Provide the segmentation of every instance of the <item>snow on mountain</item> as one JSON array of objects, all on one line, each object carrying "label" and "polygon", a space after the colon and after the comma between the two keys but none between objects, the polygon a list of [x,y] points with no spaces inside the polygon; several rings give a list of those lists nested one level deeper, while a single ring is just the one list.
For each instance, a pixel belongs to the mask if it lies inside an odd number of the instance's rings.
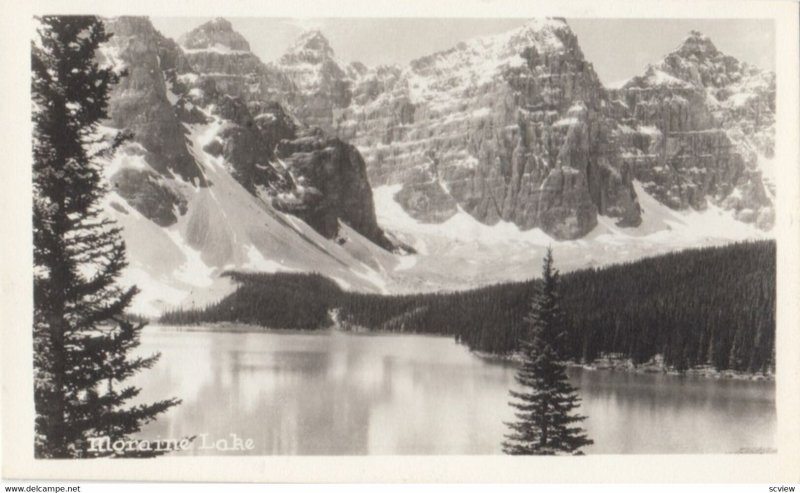
[{"label": "snow on mountain", "polygon": [[565,44],[558,34],[569,29],[564,21],[555,19],[532,19],[519,28],[499,35],[479,37],[459,43],[452,49],[414,60],[407,73],[408,83],[411,102],[415,104],[425,102],[429,104],[432,110],[447,111],[457,104],[465,88],[482,86],[497,78],[502,77],[506,69],[524,66],[527,62],[523,55],[525,50],[536,49],[539,54],[565,52]]},{"label": "snow on mountain", "polygon": [[[120,148],[104,167],[110,191],[106,199],[106,212],[122,226],[130,263],[123,281],[137,284],[141,290],[132,309],[141,314],[155,314],[170,307],[209,303],[234,287],[219,275],[228,270],[319,272],[349,289],[382,293],[390,283],[387,273],[400,263],[396,256],[371,242],[384,239],[374,220],[368,184],[358,173],[358,162],[347,145],[315,135],[295,136],[292,120],[267,101],[252,108],[260,112],[254,120],[235,85],[217,85],[221,78],[191,71],[207,62],[218,63],[219,57],[238,57],[244,46],[224,21],[212,21],[184,41],[199,48],[191,56],[159,35],[145,18],[118,18],[108,23],[115,36],[100,53],[129,71],[111,95],[110,118],[103,132],[110,135],[119,130],[133,131],[133,139]],[[295,187],[314,189],[310,206],[301,200],[297,211],[279,212],[265,186],[270,185],[289,192]],[[294,184],[282,176],[272,174],[277,157],[272,152],[279,152]],[[328,238],[308,223],[317,218],[326,221],[324,232],[338,235]],[[242,74],[238,59],[220,65],[234,75]],[[288,150],[254,146],[256,142],[276,144],[285,137]],[[346,206],[366,200],[369,206],[350,215]],[[353,224],[329,228],[327,222],[348,218]],[[340,176],[343,181],[337,185],[338,196],[329,199],[330,187]],[[179,87],[177,71],[183,71],[183,84],[200,84],[195,87]],[[231,50],[215,50],[220,35]],[[342,174],[329,176],[321,168]],[[366,239],[355,226],[372,238]]]},{"label": "snow on mountain", "polygon": [[[345,231],[349,241],[342,245],[321,236],[305,223],[289,215],[277,211],[246,191],[231,175],[222,158],[209,155],[203,148],[221,128],[220,121],[202,125],[186,125],[192,154],[198,161],[210,186],[194,187],[178,183],[187,200],[186,211],[174,225],[164,228],[145,218],[115,192],[107,197],[109,214],[123,226],[123,237],[127,244],[131,263],[124,280],[138,285],[142,291],[136,298],[133,310],[143,314],[155,314],[168,307],[200,305],[218,298],[233,288],[228,280],[218,276],[226,270],[269,272],[318,272],[339,282],[343,287],[365,291],[384,292],[388,283],[385,273],[399,263],[393,255],[378,247],[366,249],[365,244],[372,244],[350,228]],[[111,163],[110,170],[128,165]],[[119,155],[114,160],[127,160]]]},{"label": "snow on mountain", "polygon": [[680,249],[763,236],[775,190],[759,187],[771,161],[774,135],[774,77],[720,54],[709,40],[694,32],[675,52],[616,90],[605,90],[566,22],[560,19],[533,20],[504,34],[473,39],[410,63],[407,67],[343,64],[320,31],[305,32],[277,63],[265,64],[249,51],[249,43],[223,19],[216,19],[181,37],[181,46],[161,36],[145,18],[120,18],[108,21],[114,37],[98,54],[100,61],[129,71],[111,97],[107,133],[127,128],[136,134],[106,165],[108,214],[121,223],[131,262],[124,279],[141,287],[133,310],[145,314],[212,302],[236,287],[219,275],[226,270],[319,272],[346,289],[373,292],[436,291],[534,277],[545,248],[555,246],[560,270],[621,262]]},{"label": "snow on mountain", "polygon": [[552,238],[538,228],[522,231],[512,223],[502,221],[490,226],[482,223],[462,210],[440,224],[432,224],[421,222],[408,215],[393,197],[402,189],[400,185],[381,186],[375,189],[376,210],[380,224],[412,245],[418,253],[396,267],[392,275],[395,282],[393,290],[400,292],[455,290],[500,282],[525,280],[539,276],[540,262],[548,246],[555,249],[559,269],[563,272],[630,261],[683,249],[726,244],[730,242],[768,238],[769,234],[735,219],[732,213],[712,205],[703,211],[688,210],[680,211],[669,208],[647,193],[640,183],[635,181],[634,186],[642,208],[642,224],[636,228],[620,227],[613,218],[600,215],[594,229],[581,239],[561,241]]},{"label": "snow on mountain", "polygon": [[[506,33],[469,40],[443,51],[413,61],[406,67],[379,67],[362,71],[350,81],[353,92],[351,105],[334,111],[332,124],[340,136],[358,145],[364,155],[373,186],[403,184],[404,191],[396,196],[408,213],[420,220],[438,222],[455,213],[455,203],[481,222],[510,221],[525,229],[538,226],[558,238],[575,238],[586,234],[596,223],[597,214],[610,215],[631,227],[640,221],[631,179],[637,178],[656,199],[673,208],[703,210],[710,203],[733,211],[738,219],[770,230],[775,209],[769,197],[775,190],[768,177],[774,145],[774,76],[719,52],[708,37],[694,31],[665,59],[648,67],[643,75],[624,81],[618,89],[605,91],[565,20],[539,18]],[[539,189],[567,181],[569,193],[542,194]],[[586,108],[581,112],[569,112],[574,107]]]}]

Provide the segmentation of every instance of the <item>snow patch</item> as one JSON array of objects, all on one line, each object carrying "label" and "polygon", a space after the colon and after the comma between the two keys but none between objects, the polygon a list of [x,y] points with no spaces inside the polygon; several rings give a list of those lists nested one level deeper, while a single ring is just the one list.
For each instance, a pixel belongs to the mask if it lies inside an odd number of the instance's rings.
[{"label": "snow patch", "polygon": [[201,53],[213,53],[229,55],[230,54],[234,55],[249,54],[250,52],[246,50],[235,50],[226,45],[218,43],[213,44],[215,45],[203,48],[188,49],[190,48],[180,47],[184,52],[188,54]]},{"label": "snow patch", "polygon": [[620,89],[624,87],[631,79],[629,78],[625,78],[627,79],[623,79],[611,82],[606,84],[605,87],[609,89]]},{"label": "snow patch", "polygon": [[399,257],[398,265],[393,269],[396,271],[401,271],[410,269],[414,267],[417,263],[417,257],[413,255],[405,255]]},{"label": "snow patch", "polygon": [[261,252],[253,245],[248,245],[246,251],[247,261],[243,266],[244,268],[266,273],[285,272],[291,272],[297,270],[288,267],[279,262],[265,258]]},{"label": "snow patch", "polygon": [[570,126],[579,123],[579,119],[575,117],[564,117],[566,118],[562,118],[554,123],[553,126],[559,127],[560,126]]},{"label": "snow patch", "polygon": [[199,74],[191,72],[177,75],[177,80],[182,83],[189,85],[191,85],[197,82],[199,78]]},{"label": "snow patch", "polygon": [[174,229],[166,229],[165,233],[179,249],[185,258],[185,262],[177,269],[172,274],[176,279],[188,285],[200,287],[209,287],[212,283],[212,277],[216,269],[207,265],[202,258],[202,252],[193,248],[187,244],[180,232]]},{"label": "snow patch", "polygon": [[459,207],[457,213],[446,221],[440,224],[429,224],[420,222],[410,216],[393,197],[402,189],[402,185],[390,185],[373,188],[373,197],[378,221],[381,226],[391,230],[397,230],[416,236],[427,236],[459,242],[479,241],[488,245],[502,243],[509,241],[519,241],[537,245],[546,245],[552,242],[552,238],[538,228],[526,231],[522,231],[513,223],[501,221],[491,226],[480,222]]},{"label": "snow patch", "polygon": [[[102,55],[103,59],[100,65],[100,68],[108,68],[117,73],[121,72],[126,66],[125,62],[121,58],[121,49],[111,43],[102,43],[96,50]],[[38,39],[37,35],[34,39]]]},{"label": "snow patch", "polygon": [[641,126],[641,125],[637,127],[637,131],[640,133],[652,136],[660,136],[661,132],[655,125],[651,125]]},{"label": "snow patch", "polygon": [[646,77],[648,84],[653,85],[684,88],[692,88],[691,84],[683,80],[673,76],[662,70],[652,67],[648,71]]}]

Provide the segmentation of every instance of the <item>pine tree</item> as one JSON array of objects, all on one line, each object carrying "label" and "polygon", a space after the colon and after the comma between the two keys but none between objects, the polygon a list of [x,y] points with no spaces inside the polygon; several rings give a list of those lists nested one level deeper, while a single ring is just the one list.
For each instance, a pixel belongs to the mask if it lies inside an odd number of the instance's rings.
[{"label": "pine tree", "polygon": [[98,158],[113,151],[114,145],[105,145],[97,136],[97,123],[105,118],[109,87],[119,78],[109,69],[101,69],[94,60],[98,46],[110,38],[99,18],[83,16],[41,17],[37,37],[32,44],[33,151],[34,341],[35,454],[42,459],[95,456],[89,449],[89,438],[127,439],[159,414],[180,402],[174,398],[150,404],[124,407],[141,389],[122,383],[131,376],[154,365],[160,355],[133,357],[128,353],[138,346],[142,326],[123,315],[137,291],[135,287],[124,289],[115,284],[126,263],[125,247],[118,227],[100,215],[99,201],[105,193]]},{"label": "pine tree", "polygon": [[509,391],[514,400],[509,404],[516,409],[517,422],[507,424],[512,431],[503,443],[503,451],[508,454],[520,455],[524,454],[551,455],[562,453],[580,453],[581,447],[592,444],[592,440],[588,439],[583,429],[575,425],[586,418],[574,413],[580,402],[576,389],[568,382],[561,348],[564,335],[564,315],[559,303],[559,273],[553,267],[552,251],[548,248],[543,267],[543,278],[532,300],[530,313],[525,319],[528,325],[528,334],[520,343],[523,362],[516,376],[516,381],[523,387],[522,391]]}]

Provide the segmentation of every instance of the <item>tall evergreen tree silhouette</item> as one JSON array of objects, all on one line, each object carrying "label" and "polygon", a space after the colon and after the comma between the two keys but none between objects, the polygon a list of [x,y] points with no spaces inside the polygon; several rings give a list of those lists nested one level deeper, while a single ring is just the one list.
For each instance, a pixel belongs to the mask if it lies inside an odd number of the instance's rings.
[{"label": "tall evergreen tree silhouette", "polygon": [[559,298],[559,272],[553,268],[552,250],[548,249],[543,264],[543,277],[532,300],[530,314],[525,318],[529,326],[527,334],[520,343],[523,362],[516,376],[516,380],[522,387],[521,391],[509,391],[514,400],[509,404],[516,409],[516,422],[506,424],[511,430],[503,444],[504,453],[518,455],[551,455],[567,453],[573,454],[580,453],[580,448],[593,443],[577,424],[586,418],[575,413],[580,401],[576,390],[568,381],[563,361],[564,317]]},{"label": "tall evergreen tree silhouette", "polygon": [[128,439],[159,414],[180,402],[173,398],[149,404],[127,405],[141,390],[124,382],[133,375],[152,366],[160,356],[135,357],[128,354],[138,346],[142,324],[134,323],[123,314],[137,292],[135,287],[124,289],[115,284],[126,263],[125,247],[118,227],[100,215],[99,202],[105,192],[98,158],[113,151],[114,145],[105,145],[97,136],[97,123],[106,117],[108,90],[118,77],[111,70],[98,67],[94,56],[99,45],[110,38],[99,18],[86,16],[47,16],[39,19],[38,33],[32,44],[33,153],[34,339],[35,456],[42,458],[88,457],[96,454],[90,450],[89,438]]}]

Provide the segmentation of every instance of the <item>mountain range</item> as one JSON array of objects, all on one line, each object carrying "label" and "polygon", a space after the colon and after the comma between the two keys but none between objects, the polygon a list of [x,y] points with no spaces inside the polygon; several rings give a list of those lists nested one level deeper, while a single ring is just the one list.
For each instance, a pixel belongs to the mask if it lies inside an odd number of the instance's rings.
[{"label": "mountain range", "polygon": [[107,134],[126,129],[133,136],[106,164],[108,214],[121,223],[131,262],[125,277],[142,288],[134,310],[144,314],[215,300],[233,287],[222,271],[319,272],[346,289],[371,292],[409,292],[456,289],[535,276],[543,248],[554,245],[558,267],[565,270],[622,261],[693,246],[769,236],[774,220],[775,76],[720,52],[708,38],[693,30],[673,51],[618,87],[604,87],[565,19],[533,19],[506,33],[468,40],[400,67],[342,63],[321,31],[305,31],[278,60],[265,63],[252,53],[248,42],[225,18],[207,22],[174,41],[161,35],[146,17],[106,18],[112,37],[98,52],[98,61],[124,74],[110,96]]}]

